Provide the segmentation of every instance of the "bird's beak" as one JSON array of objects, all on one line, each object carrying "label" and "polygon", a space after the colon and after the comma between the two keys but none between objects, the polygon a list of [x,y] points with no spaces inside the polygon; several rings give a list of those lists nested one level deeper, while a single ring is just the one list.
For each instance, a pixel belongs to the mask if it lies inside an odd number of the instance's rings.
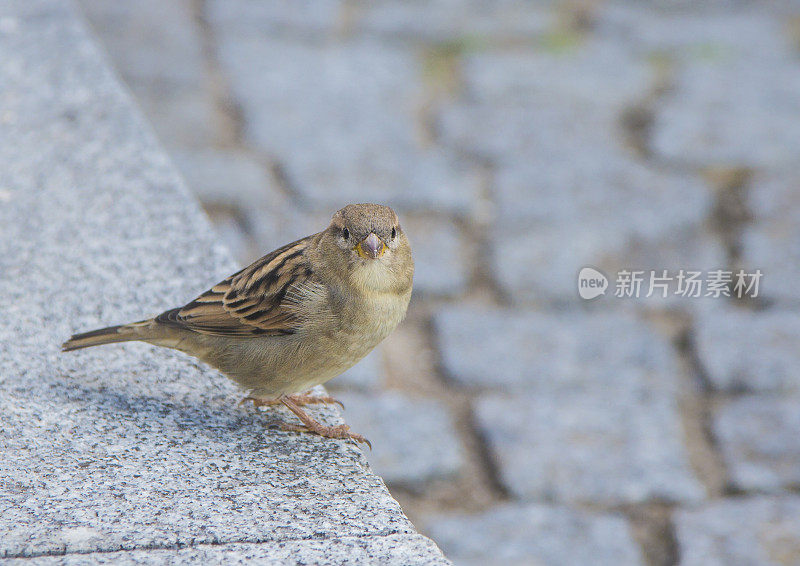
[{"label": "bird's beak", "polygon": [[364,258],[376,259],[382,256],[386,249],[384,242],[373,233],[371,233],[355,247],[359,255]]}]

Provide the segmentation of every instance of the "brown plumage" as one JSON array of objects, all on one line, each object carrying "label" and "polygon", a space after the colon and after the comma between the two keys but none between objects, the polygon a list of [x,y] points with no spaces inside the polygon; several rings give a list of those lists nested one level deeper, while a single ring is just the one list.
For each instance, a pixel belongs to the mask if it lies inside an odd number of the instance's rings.
[{"label": "brown plumage", "polygon": [[67,351],[108,343],[136,340],[184,351],[220,369],[224,374],[250,390],[250,398],[258,404],[285,403],[304,423],[305,429],[330,437],[364,439],[342,427],[323,427],[298,407],[316,401],[331,401],[296,394],[328,380],[355,364],[396,327],[405,315],[412,288],[413,264],[410,245],[393,210],[374,204],[349,205],[335,214],[326,230],[281,247],[234,274],[184,306],[166,311],[151,319],[74,335],[62,347]]}]

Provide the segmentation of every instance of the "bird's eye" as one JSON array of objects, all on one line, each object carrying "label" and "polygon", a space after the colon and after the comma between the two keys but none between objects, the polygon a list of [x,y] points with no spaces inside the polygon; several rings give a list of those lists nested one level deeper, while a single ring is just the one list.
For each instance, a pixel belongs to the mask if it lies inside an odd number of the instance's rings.
[{"label": "bird's eye", "polygon": [[396,229],[397,228],[393,227],[391,233],[391,239],[394,239],[396,236]]},{"label": "bird's eye", "polygon": [[349,231],[345,226],[342,231],[342,235],[345,240],[349,239],[350,235]]}]

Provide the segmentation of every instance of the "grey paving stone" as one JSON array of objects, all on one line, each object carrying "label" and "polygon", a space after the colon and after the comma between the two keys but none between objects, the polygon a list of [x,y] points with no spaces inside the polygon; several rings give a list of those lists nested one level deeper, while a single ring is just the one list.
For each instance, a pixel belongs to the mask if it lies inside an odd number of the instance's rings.
[{"label": "grey paving stone", "polygon": [[731,308],[706,309],[698,313],[695,328],[697,351],[711,381],[719,389],[732,392],[743,391],[756,391],[780,393],[800,394],[800,376],[796,370],[800,365],[800,353],[797,348],[797,338],[800,334],[800,321],[795,313],[782,310],[759,311],[755,312]]},{"label": "grey paving stone", "polygon": [[[367,537],[346,537],[327,540],[290,540],[271,543],[244,543],[213,545],[199,545],[183,548],[137,550],[87,554],[68,554],[64,556],[42,556],[36,558],[36,563],[47,565],[116,564],[125,565],[148,564],[242,564],[263,563],[282,565],[311,564],[320,565],[377,564],[416,564],[447,565],[451,563],[443,557],[433,541],[417,534]],[[10,559],[6,563],[20,566],[31,563],[31,559]],[[73,536],[82,537],[87,533],[73,531]]]},{"label": "grey paving stone", "polygon": [[790,219],[781,219],[768,223],[761,223],[746,230],[742,239],[744,260],[747,272],[751,273],[758,269],[764,274],[759,290],[759,296],[770,301],[776,301],[780,304],[796,307],[800,304],[800,293],[796,282],[800,276],[798,265],[800,254],[800,231],[795,221]]},{"label": "grey paving stone", "polygon": [[221,212],[212,210],[209,215],[214,230],[218,236],[220,241],[227,249],[239,262],[240,266],[244,266],[251,263],[252,256],[259,252],[254,251],[251,239],[247,235],[236,215],[227,210]]},{"label": "grey paving stone", "polygon": [[352,391],[375,391],[382,388],[386,377],[386,373],[383,362],[382,347],[379,345],[364,358],[351,368],[335,378],[330,384],[333,390]]},{"label": "grey paving stone", "polygon": [[256,207],[263,207],[279,197],[276,187],[268,176],[264,165],[252,157],[240,151],[222,150],[206,148],[202,149],[175,149],[170,151],[170,155],[190,188],[203,204],[224,204],[237,207],[243,210]]},{"label": "grey paving stone", "polygon": [[174,0],[167,2],[156,0],[145,0],[133,3],[119,2],[105,2],[101,0],[77,0],[79,4],[121,75],[126,81],[138,83],[157,83],[180,84],[193,89],[201,88],[205,81],[201,34],[197,22],[193,16],[192,0]]},{"label": "grey paving stone", "polygon": [[215,0],[209,3],[209,18],[215,27],[232,32],[267,33],[271,36],[307,37],[317,39],[347,34],[377,36],[383,39],[398,39],[439,42],[509,40],[528,40],[549,30],[556,22],[557,16],[552,10],[520,1],[512,1],[490,4],[473,0],[428,2],[409,2],[385,1],[350,3],[339,0],[327,0],[323,2],[300,2],[291,4],[267,3],[249,0]]},{"label": "grey paving stone", "polygon": [[373,449],[367,453],[367,458],[374,469],[389,485],[419,491],[431,480],[454,478],[461,471],[464,463],[463,451],[457,436],[453,421],[446,406],[434,400],[411,397],[394,391],[377,394],[342,393],[337,396],[345,405],[344,413],[351,427],[368,438],[372,443]]},{"label": "grey paving stone", "polygon": [[487,440],[503,483],[513,496],[525,500],[541,500],[559,502],[580,502],[609,505],[659,500],[685,502],[698,501],[704,497],[704,489],[693,475],[683,443],[683,433],[676,401],[661,392],[630,391],[610,387],[603,392],[561,391],[544,395],[539,393],[485,394],[476,402],[475,415],[478,430]]},{"label": "grey paving stone", "polygon": [[463,42],[468,45],[496,41],[530,41],[553,28],[557,21],[557,13],[547,7],[522,1],[509,1],[488,3],[477,0],[449,0],[433,2],[400,2],[390,0],[362,3],[354,13],[352,26],[356,31],[388,37],[439,42]]},{"label": "grey paving stone", "polygon": [[[708,188],[694,176],[664,172],[644,166],[620,149],[610,133],[598,134],[605,126],[586,130],[567,125],[572,107],[563,104],[555,123],[530,128],[538,138],[521,154],[519,149],[507,148],[511,155],[526,155],[515,162],[499,165],[495,182],[497,221],[504,229],[493,231],[493,256],[499,281],[514,299],[547,298],[574,299],[575,276],[583,266],[592,265],[611,272],[623,268],[666,269],[723,267],[724,257],[722,250],[705,228],[705,220],[710,212],[712,201]],[[516,245],[503,245],[510,240]]]},{"label": "grey paving stone", "polygon": [[780,219],[800,219],[800,193],[796,190],[800,182],[800,175],[794,167],[767,170],[756,171],[748,187],[748,197],[747,204],[754,217],[755,222],[764,221],[768,222]]},{"label": "grey paving stone", "polygon": [[478,177],[469,164],[459,163],[443,150],[424,146],[418,138],[415,124],[421,88],[414,51],[371,41],[350,41],[319,45],[252,35],[231,34],[220,37],[220,59],[232,82],[234,92],[243,109],[246,139],[283,163],[289,181],[313,208],[336,209],[350,202],[382,202],[400,209],[436,209],[463,213],[469,210],[478,189]]},{"label": "grey paving stone", "polygon": [[[648,298],[646,289],[651,271],[668,270],[668,276],[675,277],[679,269],[707,271],[726,267],[724,251],[704,226],[677,222],[671,227],[667,227],[672,219],[666,216],[659,219],[663,233],[656,237],[648,237],[629,226],[613,225],[628,222],[628,215],[623,218],[607,219],[608,224],[604,226],[593,226],[588,223],[577,222],[560,225],[533,225],[531,229],[510,228],[502,233],[493,234],[492,259],[495,277],[512,302],[534,301],[573,306],[583,302],[577,294],[577,277],[580,270],[587,266],[598,268],[609,280],[609,288],[604,297],[596,300],[605,304],[616,301],[651,305],[657,303],[688,306],[686,299],[674,295],[677,283],[670,284],[670,293],[665,300],[658,293]],[[638,298],[615,297],[617,275],[623,269],[644,271],[647,277]],[[660,226],[652,226],[647,230],[655,230]]]},{"label": "grey paving stone", "polygon": [[653,132],[653,148],[660,156],[695,165],[733,163],[763,167],[795,163],[800,155],[800,133],[784,125],[800,112],[800,73],[795,62],[795,47],[785,25],[785,19],[776,13],[754,8],[737,11],[729,15],[719,14],[704,18],[687,16],[644,27],[650,30],[648,35],[660,37],[655,43],[663,45],[681,61],[675,75],[675,85],[657,110]]},{"label": "grey paving stone", "polygon": [[442,111],[443,139],[461,150],[491,158],[498,166],[495,181],[496,223],[504,229],[492,231],[493,259],[500,284],[513,300],[573,300],[575,277],[580,268],[590,264],[614,271],[622,267],[660,268],[721,267],[725,254],[703,227],[712,202],[708,189],[694,176],[657,170],[641,164],[623,147],[618,115],[630,103],[646,96],[654,74],[647,62],[630,54],[622,42],[594,41],[567,56],[529,52],[474,55],[465,64],[467,99]]},{"label": "grey paving stone", "polygon": [[591,564],[616,566],[645,564],[624,518],[618,515],[589,513],[558,506],[530,505],[503,505],[477,515],[436,516],[431,518],[428,530],[452,559],[459,565],[558,564],[566,566]]},{"label": "grey paving stone", "polygon": [[128,86],[134,95],[136,104],[141,107],[151,125],[164,145],[170,148],[180,147],[200,148],[215,144],[218,138],[218,118],[212,97],[208,91],[183,88],[153,88],[145,84],[130,80]]},{"label": "grey paving stone", "polygon": [[646,94],[653,79],[653,71],[644,59],[633,57],[620,41],[588,40],[571,50],[557,53],[534,47],[470,54],[465,57],[462,67],[465,94],[453,104],[444,106],[439,117],[442,138],[448,144],[471,153],[476,153],[500,163],[526,164],[535,159],[546,164],[556,157],[562,170],[564,161],[571,162],[578,153],[574,145],[584,143],[594,149],[619,146],[618,120],[621,110]]},{"label": "grey paving stone", "polygon": [[348,6],[344,0],[298,1],[289,3],[279,2],[262,2],[258,0],[210,0],[206,5],[206,18],[217,33],[226,34],[255,33],[273,37],[281,35],[295,37],[305,34],[317,38],[342,31],[348,26]]},{"label": "grey paving stone", "polygon": [[417,219],[411,218],[405,220],[401,218],[402,225],[412,243],[415,261],[414,290],[422,294],[455,296],[465,290],[468,282],[468,269],[465,259],[465,252],[459,239],[458,227],[451,221],[443,218],[432,219],[428,218]]},{"label": "grey paving stone", "polygon": [[569,49],[553,51],[541,46],[468,53],[462,67],[466,91],[470,101],[484,104],[533,106],[538,102],[582,103],[596,107],[618,109],[625,103],[646,93],[653,78],[652,71],[646,61],[631,52],[623,42],[607,38],[590,36]]},{"label": "grey paving stone", "polygon": [[749,205],[754,217],[752,223],[746,228],[742,237],[742,264],[746,271],[761,269],[764,275],[760,289],[760,296],[784,306],[800,306],[800,287],[796,283],[800,278],[800,232],[797,225],[800,220],[800,201],[797,190],[800,180],[796,172],[790,168],[786,170],[774,170],[754,177],[749,194]]},{"label": "grey paving stone", "polygon": [[791,128],[785,128],[785,124],[800,111],[800,101],[797,96],[800,86],[800,73],[793,61],[780,62],[757,60],[738,60],[729,62],[698,62],[687,65],[680,73],[673,97],[665,102],[657,114],[654,130],[653,147],[660,156],[696,165],[730,163],[766,167],[796,162],[800,154],[800,133]]},{"label": "grey paving stone", "polygon": [[578,392],[603,392],[607,390],[674,393],[677,389],[677,368],[674,354],[667,340],[655,332],[648,324],[630,313],[612,312],[568,312],[553,314],[531,311],[469,308],[454,306],[439,310],[434,319],[444,369],[449,377],[464,386],[508,390],[525,389],[550,395],[563,390]]},{"label": "grey paving stone", "polygon": [[[545,152],[516,163],[499,167],[496,180],[497,220],[504,225],[519,228],[528,227],[532,224],[550,227],[566,224],[581,225],[587,229],[617,231],[623,235],[651,239],[663,237],[665,231],[678,225],[699,225],[710,211],[711,195],[707,187],[696,176],[670,173],[647,167],[614,148],[591,148],[591,140],[580,133],[569,141],[574,153],[567,168],[562,161],[553,161],[558,155]],[[551,150],[560,144],[553,140],[549,146]],[[567,154],[566,145],[555,150]]]},{"label": "grey paving stone", "polygon": [[747,228],[742,238],[743,262],[745,271],[749,273],[759,269],[763,274],[759,291],[760,297],[776,302],[780,305],[795,307],[800,306],[800,287],[797,283],[800,279],[800,229],[795,218],[780,218],[770,221],[760,223]]},{"label": "grey paving stone", "polygon": [[546,299],[565,301],[576,300],[576,275],[583,266],[591,265],[599,268],[612,278],[619,269],[708,269],[724,267],[724,252],[704,226],[712,205],[708,189],[694,177],[664,173],[650,169],[617,152],[596,151],[576,139],[583,149],[576,152],[571,167],[565,168],[556,156],[545,154],[522,164],[501,167],[496,179],[497,221],[505,229],[492,231],[492,255],[498,280],[513,300]]},{"label": "grey paving stone", "polygon": [[679,550],[681,566],[720,566],[757,564],[767,566],[774,566],[800,563],[800,497],[791,496],[782,498],[758,497],[722,500],[710,503],[696,509],[678,510],[675,515],[676,534]]},{"label": "grey paving stone", "polygon": [[[133,344],[62,354],[58,345],[74,331],[135,319],[176,304],[211,285],[234,268],[190,194],[129,103],[69,4],[47,0],[15,0],[2,4],[0,78],[3,115],[0,126],[0,182],[4,194],[0,210],[0,287],[8,305],[0,326],[0,411],[3,415],[0,505],[0,556],[7,557],[265,541],[325,540],[413,534],[413,528],[355,445],[269,429],[276,415],[235,406],[240,392],[220,375],[176,352]],[[320,418],[337,423],[339,413],[327,408]]]},{"label": "grey paving stone", "polygon": [[736,57],[784,57],[792,50],[791,37],[783,25],[785,21],[784,14],[793,12],[789,6],[779,6],[777,2],[771,2],[768,10],[764,5],[742,3],[737,1],[729,2],[723,0],[701,4],[690,2],[673,2],[668,4],[660,2],[633,3],[621,1],[608,2],[602,10],[595,11],[595,33],[601,37],[621,40],[632,49],[641,53],[658,54],[672,58],[678,62],[690,60]]},{"label": "grey paving stone", "polygon": [[713,428],[734,485],[742,489],[774,492],[800,484],[800,400],[797,396],[775,397],[746,396],[730,402],[720,408],[714,420]]},{"label": "grey paving stone", "polygon": [[190,0],[170,1],[148,0],[141,2],[106,2],[94,0],[80,0],[80,5],[109,54],[113,65],[136,96],[137,102],[143,109],[162,141],[170,145],[185,145],[194,146],[213,143],[217,134],[214,101],[209,90],[200,32]]},{"label": "grey paving stone", "polygon": [[[577,275],[583,267],[589,266],[600,269],[610,281],[605,296],[595,301],[616,307],[622,304],[649,306],[673,306],[692,309],[698,299],[686,299],[674,294],[678,284],[673,281],[669,289],[673,292],[664,299],[657,293],[646,298],[650,272],[668,269],[668,276],[675,277],[679,269],[707,271],[726,267],[724,251],[704,228],[685,226],[666,232],[660,240],[641,238],[635,234],[604,227],[596,229],[577,223],[564,226],[509,230],[501,237],[496,237],[493,252],[494,275],[511,301],[517,303],[535,301],[541,304],[548,303],[572,308],[583,304],[577,293]],[[617,280],[622,269],[644,271],[643,277],[647,278],[638,298],[615,296]]]},{"label": "grey paving stone", "polygon": [[615,134],[616,111],[608,108],[601,109],[596,105],[579,100],[567,102],[544,99],[549,92],[530,91],[528,104],[508,104],[484,102],[457,101],[451,105],[443,106],[438,115],[438,123],[444,144],[467,154],[491,160],[501,173],[508,167],[512,171],[525,171],[541,164],[551,169],[556,165],[549,162],[554,159],[569,163],[579,157],[587,161],[593,159],[591,151],[587,156],[577,151],[578,147],[608,148],[611,152],[620,144]]}]

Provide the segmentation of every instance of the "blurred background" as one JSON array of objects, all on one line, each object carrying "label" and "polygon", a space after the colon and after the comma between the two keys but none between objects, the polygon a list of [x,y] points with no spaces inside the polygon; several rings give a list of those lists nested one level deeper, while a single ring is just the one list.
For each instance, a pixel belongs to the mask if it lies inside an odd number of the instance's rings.
[{"label": "blurred background", "polygon": [[[415,248],[415,292],[407,321],[368,358],[328,386],[346,404],[345,419],[374,443],[368,457],[419,530],[433,538],[456,564],[800,564],[800,227],[800,3],[785,1],[658,2],[479,0],[406,1],[80,0],[80,5],[116,68],[226,243],[243,265],[280,245],[324,228],[332,212],[350,202],[380,202],[396,208]],[[639,298],[614,297],[619,270],[762,271],[758,298],[682,297],[673,280],[668,298],[646,297],[647,275]],[[578,296],[577,272],[584,266],[596,267],[610,279],[606,294],[588,302]]]}]

